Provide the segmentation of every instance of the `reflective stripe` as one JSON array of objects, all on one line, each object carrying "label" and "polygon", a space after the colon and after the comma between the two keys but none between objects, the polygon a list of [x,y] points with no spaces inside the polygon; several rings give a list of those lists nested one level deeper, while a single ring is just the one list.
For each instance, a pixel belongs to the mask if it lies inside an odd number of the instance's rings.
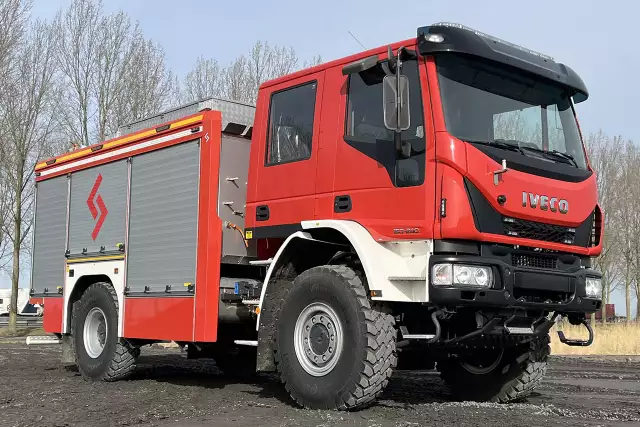
[{"label": "reflective stripe", "polygon": [[[102,144],[102,150],[109,149],[130,142],[146,138],[157,134],[156,129],[152,129],[144,132],[131,135],[126,137]],[[35,170],[38,171],[48,166],[47,162],[55,160],[54,164],[58,164],[72,160],[93,153],[92,147],[88,147],[79,151],[73,152],[58,158],[48,160],[37,164]],[[171,124],[167,130],[178,128],[201,121],[203,117],[202,115],[180,121]],[[48,174],[48,171],[41,174],[43,175]]]},{"label": "reflective stripe", "polygon": [[[91,163],[97,161],[106,159],[130,152],[160,144],[187,136],[195,133],[190,129],[188,129],[177,133],[163,137],[150,140],[143,143],[128,146],[120,149],[68,163],[41,172],[42,177],[57,173],[62,171]],[[199,126],[198,131],[203,130]]]},{"label": "reflective stripe", "polygon": [[82,258],[77,258],[69,259],[66,261],[68,265],[69,264],[85,262],[92,262],[112,260],[120,260],[125,258],[124,255],[111,255],[109,256],[102,256]]}]

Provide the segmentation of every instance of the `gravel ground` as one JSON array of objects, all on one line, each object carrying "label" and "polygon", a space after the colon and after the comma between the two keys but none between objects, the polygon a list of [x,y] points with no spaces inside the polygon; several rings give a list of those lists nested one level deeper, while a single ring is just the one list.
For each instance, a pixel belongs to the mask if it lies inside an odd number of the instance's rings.
[{"label": "gravel ground", "polygon": [[408,426],[436,425],[441,426],[640,426],[640,358],[601,358],[553,357],[546,381],[526,403],[507,405],[454,402],[437,375],[431,373],[397,372],[382,398],[373,407],[353,412],[309,411],[294,406],[273,375],[260,375],[248,381],[240,382],[224,378],[211,361],[184,359],[178,350],[149,348],[143,350],[138,371],[131,380],[114,383],[86,383],[79,374],[59,366],[60,350],[58,346],[28,346],[0,342],[0,426],[177,426],[198,427],[207,425],[226,426]]}]

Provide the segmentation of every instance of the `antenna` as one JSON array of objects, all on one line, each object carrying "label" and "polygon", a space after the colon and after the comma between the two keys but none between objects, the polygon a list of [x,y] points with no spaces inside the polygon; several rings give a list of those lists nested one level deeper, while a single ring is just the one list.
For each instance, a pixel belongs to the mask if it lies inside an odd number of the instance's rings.
[{"label": "antenna", "polygon": [[365,50],[367,50],[365,46],[359,41],[351,31],[348,31],[348,32],[355,41]]}]

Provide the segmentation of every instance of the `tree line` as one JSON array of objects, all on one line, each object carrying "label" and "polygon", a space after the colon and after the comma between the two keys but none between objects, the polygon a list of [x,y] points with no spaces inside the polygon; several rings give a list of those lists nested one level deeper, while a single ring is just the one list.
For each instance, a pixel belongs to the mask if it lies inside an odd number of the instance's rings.
[{"label": "tree line", "polygon": [[265,41],[259,41],[245,54],[240,55],[228,65],[223,65],[214,59],[202,56],[196,60],[192,70],[181,80],[168,66],[162,46],[146,37],[137,22],[124,12],[106,13],[101,0],[74,0],[51,20],[31,19],[32,0],[0,0],[0,270],[10,274],[13,291],[10,329],[15,330],[15,308],[20,272],[28,268],[32,234],[34,199],[34,167],[37,160],[56,155],[71,149],[96,143],[115,135],[119,126],[179,105],[213,95],[254,104],[258,88],[263,82],[321,62],[320,56],[302,62],[292,47],[274,46]]},{"label": "tree line", "polygon": [[589,156],[589,162],[596,173],[599,195],[599,202],[604,214],[603,250],[600,256],[594,260],[594,265],[603,275],[603,320],[606,320],[604,304],[611,302],[613,292],[622,292],[625,297],[625,310],[627,321],[631,321],[634,301],[636,305],[636,320],[640,322],[640,213],[634,200],[640,200],[640,150],[635,143],[620,136],[611,136],[601,131],[586,136],[585,143]]}]

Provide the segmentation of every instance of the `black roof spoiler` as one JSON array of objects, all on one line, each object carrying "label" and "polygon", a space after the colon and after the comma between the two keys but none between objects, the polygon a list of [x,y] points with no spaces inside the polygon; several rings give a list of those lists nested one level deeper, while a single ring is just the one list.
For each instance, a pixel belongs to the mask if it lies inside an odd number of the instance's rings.
[{"label": "black roof spoiler", "polygon": [[498,62],[524,70],[531,73],[556,82],[568,88],[575,103],[583,102],[588,99],[589,94],[585,84],[578,74],[568,66],[556,62],[551,57],[505,41],[458,24],[446,23],[438,23],[430,26],[418,28],[418,50],[420,54],[425,55],[440,53],[458,53],[470,55]]}]

